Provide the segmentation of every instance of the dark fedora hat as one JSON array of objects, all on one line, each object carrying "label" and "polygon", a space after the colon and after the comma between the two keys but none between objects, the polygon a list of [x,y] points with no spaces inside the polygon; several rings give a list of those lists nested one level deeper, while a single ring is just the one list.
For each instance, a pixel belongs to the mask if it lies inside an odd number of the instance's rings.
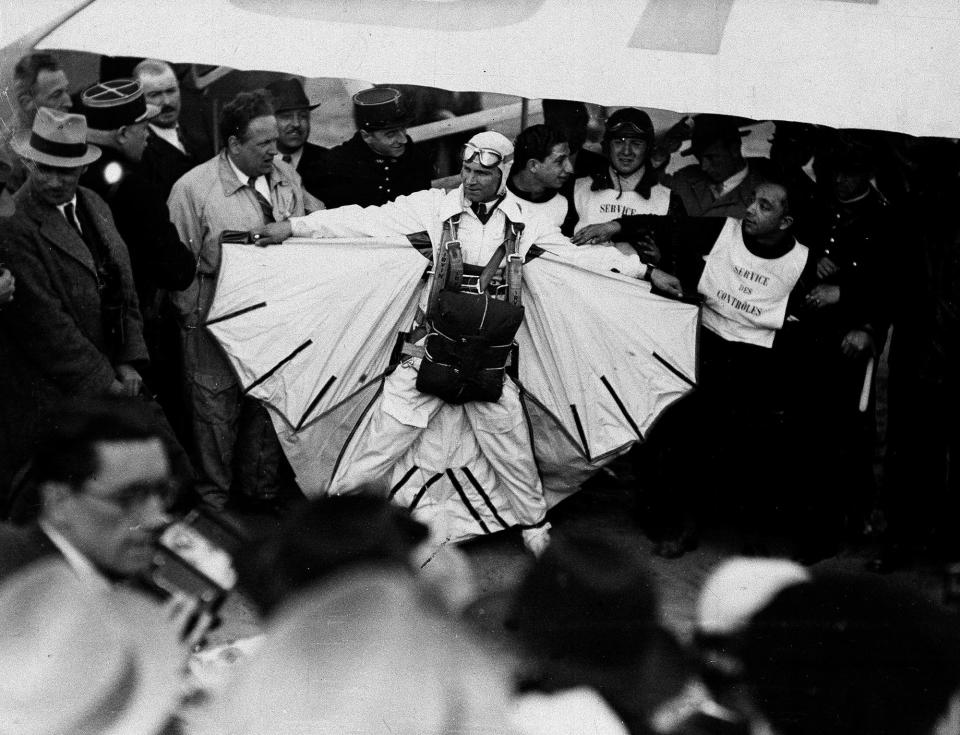
[{"label": "dark fedora hat", "polygon": [[718,142],[731,143],[739,140],[749,133],[739,129],[754,122],[744,118],[713,114],[700,114],[694,117],[694,126],[691,138],[691,146],[680,154],[685,156],[692,155],[698,155],[713,144]]},{"label": "dark fedora hat", "polygon": [[295,78],[288,78],[274,81],[266,85],[266,89],[271,95],[276,113],[302,109],[314,110],[322,103],[311,104],[306,95],[302,82]]},{"label": "dark fedora hat", "polygon": [[90,129],[105,131],[116,130],[124,126],[149,120],[160,114],[160,107],[147,103],[140,83],[132,79],[116,79],[92,85],[81,94],[82,110]]},{"label": "dark fedora hat", "polygon": [[390,87],[375,87],[357,92],[353,97],[354,112],[357,125],[360,129],[368,131],[383,130],[394,128],[405,127],[412,121],[412,116],[400,91]]}]

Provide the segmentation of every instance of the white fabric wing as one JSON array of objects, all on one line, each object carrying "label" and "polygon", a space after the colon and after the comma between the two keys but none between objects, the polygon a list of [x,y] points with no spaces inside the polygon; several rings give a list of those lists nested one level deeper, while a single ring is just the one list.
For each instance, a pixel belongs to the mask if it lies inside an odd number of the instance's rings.
[{"label": "white fabric wing", "polygon": [[525,392],[550,413],[591,464],[621,450],[627,445],[644,438],[655,420],[666,407],[690,390],[696,382],[696,343],[699,307],[653,295],[647,283],[615,274],[588,271],[547,253],[524,266],[524,303],[527,314],[517,338],[520,345],[519,378]]},{"label": "white fabric wing", "polygon": [[[960,5],[954,0],[532,0],[284,0],[170,0],[136,3],[125,0],[94,0],[40,42],[41,47],[219,65],[240,69],[268,69],[287,73],[519,95],[580,100],[609,106],[638,105],[669,110],[715,112],[753,118],[799,120],[836,126],[890,129],[917,135],[957,135],[960,131],[960,43]],[[47,3],[19,3],[42,23],[43,14],[36,9]]]},{"label": "white fabric wing", "polygon": [[206,324],[223,347],[244,389],[273,408],[295,430],[331,409],[386,369],[399,332],[410,328],[427,262],[405,239],[383,240],[314,240],[294,239],[276,247],[260,248],[247,245],[224,245],[216,293]]}]

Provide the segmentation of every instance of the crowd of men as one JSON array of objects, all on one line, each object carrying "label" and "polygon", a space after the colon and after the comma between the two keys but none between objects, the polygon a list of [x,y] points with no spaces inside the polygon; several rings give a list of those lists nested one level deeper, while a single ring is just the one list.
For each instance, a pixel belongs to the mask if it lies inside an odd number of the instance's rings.
[{"label": "crowd of men", "polygon": [[262,635],[229,647],[228,669],[198,679],[196,652],[215,619],[191,596],[159,594],[141,583],[153,551],[152,538],[176,489],[160,423],[141,400],[114,397],[68,403],[39,448],[37,477],[42,497],[40,519],[0,538],[0,665],[7,674],[0,688],[3,732],[26,734],[89,733],[99,735],[260,735],[320,732],[528,735],[585,732],[621,735],[879,734],[950,735],[960,729],[960,642],[955,613],[878,575],[815,571],[786,559],[731,557],[712,570],[700,588],[688,641],[663,621],[657,581],[648,569],[644,540],[630,525],[581,518],[564,525],[511,591],[496,599],[481,596],[468,556],[454,546],[430,548],[427,529],[384,498],[363,494],[317,499],[286,518],[276,532],[252,542],[237,554],[240,586],[255,607]]},{"label": "crowd of men", "polygon": [[[703,303],[700,388],[670,411],[633,458],[644,510],[643,524],[661,556],[675,557],[696,545],[698,524],[717,509],[732,509],[750,545],[770,529],[791,537],[794,556],[810,560],[834,553],[858,535],[879,507],[889,530],[879,568],[889,568],[911,552],[956,556],[952,522],[957,482],[950,460],[955,444],[956,240],[945,203],[958,182],[954,143],[777,121],[768,158],[745,158],[741,143],[748,121],[704,113],[659,133],[642,109],[620,108],[605,120],[599,152],[585,148],[589,118],[584,104],[545,100],[545,123],[522,130],[512,147],[513,159],[488,201],[471,203],[481,224],[508,198],[581,245],[601,243],[640,260],[656,293]],[[30,462],[48,412],[68,398],[112,394],[144,397],[162,418],[177,470],[192,480],[196,498],[210,508],[275,512],[299,492],[264,407],[244,393],[217,343],[202,326],[213,296],[222,241],[256,232],[264,243],[309,227],[297,218],[346,205],[377,206],[430,187],[434,169],[428,155],[405,134],[410,110],[399,90],[379,86],[354,95],[355,136],[330,150],[309,143],[312,102],[298,79],[283,78],[224,103],[217,122],[220,151],[212,150],[212,133],[197,121],[185,126],[180,79],[165,61],[142,60],[129,79],[104,80],[71,99],[67,76],[54,57],[39,52],[20,59],[15,72],[20,129],[5,142],[0,288],[4,385],[0,494],[6,516],[36,513]],[[891,328],[884,484],[877,488],[876,391],[870,387]],[[464,177],[485,165],[464,156]]]},{"label": "crowd of men", "polygon": [[[357,135],[329,151],[309,143],[312,102],[296,78],[239,94],[221,108],[216,132],[184,123],[181,81],[165,61],[142,60],[129,78],[102,80],[72,99],[66,74],[54,57],[39,52],[22,58],[14,71],[20,121],[0,157],[0,504],[10,522],[0,529],[0,732],[175,733],[184,660],[216,622],[203,600],[147,584],[158,538],[174,513],[198,505],[212,512],[282,513],[300,493],[265,408],[245,393],[205,324],[225,240],[268,242],[335,228],[358,214],[345,205],[379,206],[430,187],[434,164],[406,133],[409,109],[398,89],[379,86],[354,95]],[[482,228],[509,205],[585,246],[632,264],[658,294],[702,304],[699,386],[669,410],[632,457],[642,526],[664,558],[685,554],[719,510],[741,525],[745,549],[763,556],[771,536],[788,536],[797,561],[813,562],[853,540],[877,507],[886,514],[887,543],[875,566],[880,572],[919,552],[955,560],[958,322],[960,252],[952,209],[960,164],[954,143],[776,122],[769,159],[744,157],[741,130],[749,121],[702,114],[658,134],[644,110],[621,108],[604,120],[600,152],[585,147],[589,118],[582,104],[544,101],[545,123],[523,129],[513,143],[491,131],[474,136],[462,152],[465,232]],[[217,721],[224,732],[438,732],[730,733],[957,732],[960,653],[953,620],[941,609],[872,577],[834,577],[782,560],[740,559],[718,569],[702,591],[696,640],[687,652],[660,624],[658,595],[634,530],[571,521],[547,543],[542,519],[526,530],[538,558],[512,600],[508,623],[521,654],[495,658],[460,632],[477,599],[468,559],[454,547],[428,548],[425,529],[386,500],[361,494],[297,504],[276,534],[248,543],[236,560],[243,588],[260,612],[268,640],[217,697]],[[873,374],[889,339],[885,493],[876,488]]]}]

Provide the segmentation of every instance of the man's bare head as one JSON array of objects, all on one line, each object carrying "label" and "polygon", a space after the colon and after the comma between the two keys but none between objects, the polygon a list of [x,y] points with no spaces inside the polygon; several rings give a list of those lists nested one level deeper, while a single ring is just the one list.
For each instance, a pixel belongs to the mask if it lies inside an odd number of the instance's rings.
[{"label": "man's bare head", "polygon": [[155,105],[161,108],[161,113],[150,122],[160,127],[169,128],[175,127],[178,121],[181,108],[181,100],[179,83],[171,66],[163,61],[152,59],[146,59],[138,64],[134,70],[134,75],[142,85],[147,103]]},{"label": "man's bare head", "polygon": [[45,107],[65,112],[70,110],[72,103],[68,92],[69,86],[67,76],[54,56],[48,53],[39,52],[24,56],[17,63],[14,70],[14,86],[16,98],[21,111],[22,122],[26,125],[31,125],[38,108]]}]

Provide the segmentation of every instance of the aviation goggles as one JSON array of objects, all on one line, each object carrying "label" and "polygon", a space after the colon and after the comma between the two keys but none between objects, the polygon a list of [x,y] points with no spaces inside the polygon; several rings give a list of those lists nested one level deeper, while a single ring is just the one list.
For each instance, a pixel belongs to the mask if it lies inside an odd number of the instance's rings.
[{"label": "aviation goggles", "polygon": [[468,142],[463,147],[461,151],[462,162],[469,162],[477,157],[480,164],[486,167],[492,167],[501,163],[504,158],[503,154],[496,150],[491,148],[482,148]]}]

